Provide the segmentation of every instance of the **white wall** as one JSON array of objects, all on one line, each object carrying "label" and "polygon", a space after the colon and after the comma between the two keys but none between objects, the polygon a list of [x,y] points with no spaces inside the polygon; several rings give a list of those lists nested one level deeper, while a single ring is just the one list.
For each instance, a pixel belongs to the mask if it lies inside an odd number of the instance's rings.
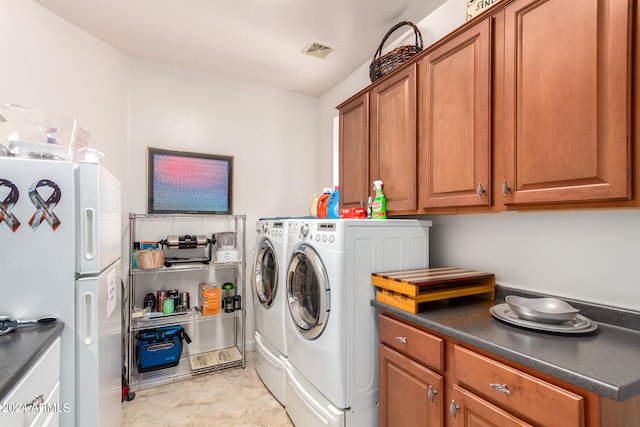
[{"label": "white wall", "polygon": [[0,104],[17,104],[28,108],[55,112],[77,118],[80,125],[90,133],[89,146],[106,154],[103,164],[122,181],[126,181],[125,164],[121,159],[126,158],[126,57],[33,2],[22,0],[2,0],[0,4],[0,26],[2,33],[0,40]]},{"label": "white wall", "polygon": [[[546,212],[428,216],[434,223],[431,232],[431,266],[454,266],[496,273],[497,282],[508,286],[636,310],[640,310],[640,282],[635,267],[640,260],[640,210],[581,210]],[[331,120],[337,113],[334,107],[369,85],[367,62],[346,79],[321,98],[319,116],[322,127],[318,133],[323,140],[331,131]],[[460,0],[449,0],[418,24],[426,47],[464,23],[464,2]],[[406,37],[400,44],[412,44],[411,39]]]},{"label": "white wall", "polygon": [[[128,115],[130,122],[127,155],[127,168],[130,179],[126,191],[126,204],[130,212],[146,213],[146,147],[151,147],[234,156],[234,213],[247,215],[247,288],[249,292],[255,239],[255,224],[259,217],[308,215],[307,201],[310,195],[318,190],[316,171],[319,166],[316,157],[317,99],[245,83],[193,72],[183,69],[140,60],[131,60],[128,81],[129,92]],[[247,319],[247,340],[251,349],[253,341],[254,323],[252,299],[246,297]]]},{"label": "white wall", "polygon": [[316,98],[309,97],[189,71],[184,69],[140,60],[131,60],[129,72],[129,128],[128,167],[130,178],[127,204],[133,212],[146,212],[146,146],[234,156],[234,213],[245,213],[253,226],[259,216],[302,215],[307,214],[307,198],[316,189],[315,172],[317,165],[315,161]]}]

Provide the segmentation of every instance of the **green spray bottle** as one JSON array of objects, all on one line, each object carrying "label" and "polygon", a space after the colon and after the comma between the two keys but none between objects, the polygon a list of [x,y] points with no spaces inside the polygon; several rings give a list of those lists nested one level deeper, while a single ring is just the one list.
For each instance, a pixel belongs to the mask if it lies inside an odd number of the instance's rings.
[{"label": "green spray bottle", "polygon": [[383,182],[380,180],[376,180],[372,183],[374,184],[373,190],[375,191],[375,195],[372,206],[372,219],[386,219],[386,200],[382,188]]}]

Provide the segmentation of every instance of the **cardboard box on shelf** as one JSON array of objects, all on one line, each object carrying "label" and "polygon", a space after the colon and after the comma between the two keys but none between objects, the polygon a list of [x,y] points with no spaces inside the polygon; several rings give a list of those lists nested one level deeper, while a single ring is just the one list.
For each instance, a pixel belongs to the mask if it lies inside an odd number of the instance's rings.
[{"label": "cardboard box on shelf", "polygon": [[219,314],[220,310],[220,286],[216,284],[212,283],[201,283],[199,286],[198,304],[202,309],[202,315],[205,316],[216,314]]}]

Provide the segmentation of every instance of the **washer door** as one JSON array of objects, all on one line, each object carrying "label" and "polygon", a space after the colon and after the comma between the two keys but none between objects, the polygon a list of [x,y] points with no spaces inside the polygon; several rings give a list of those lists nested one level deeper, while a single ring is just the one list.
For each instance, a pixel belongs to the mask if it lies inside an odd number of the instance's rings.
[{"label": "washer door", "polygon": [[287,295],[289,310],[293,320],[298,330],[305,338],[314,339],[321,335],[328,321],[330,309],[330,291],[328,279],[323,263],[316,251],[305,243],[293,250],[287,272]]},{"label": "washer door", "polygon": [[269,309],[274,303],[278,289],[278,261],[272,245],[269,240],[266,239],[261,241],[260,245],[258,249],[255,262],[254,277],[255,290],[259,303]]}]

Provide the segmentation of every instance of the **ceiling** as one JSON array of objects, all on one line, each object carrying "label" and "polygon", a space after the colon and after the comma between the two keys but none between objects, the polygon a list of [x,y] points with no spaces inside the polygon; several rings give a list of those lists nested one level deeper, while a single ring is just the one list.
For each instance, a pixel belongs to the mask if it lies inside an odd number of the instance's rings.
[{"label": "ceiling", "polygon": [[[401,21],[419,22],[446,0],[90,0],[33,0],[41,5],[128,56],[176,66],[307,95],[320,96],[340,82],[362,65],[371,61],[383,37],[392,26]],[[312,39],[335,48],[323,59],[300,53]],[[408,26],[394,32],[384,46],[411,30]],[[414,44],[414,37],[410,34],[405,44]]]}]

